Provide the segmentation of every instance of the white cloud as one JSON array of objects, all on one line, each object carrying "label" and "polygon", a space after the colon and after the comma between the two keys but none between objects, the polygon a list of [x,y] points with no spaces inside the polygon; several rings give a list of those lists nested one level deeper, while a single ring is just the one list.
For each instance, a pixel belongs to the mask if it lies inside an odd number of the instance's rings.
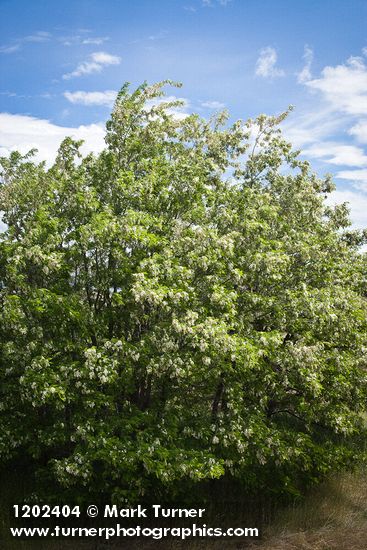
[{"label": "white cloud", "polygon": [[351,128],[348,132],[351,135],[356,136],[357,140],[362,143],[367,143],[367,120],[361,120]]},{"label": "white cloud", "polygon": [[213,101],[207,101],[201,102],[201,106],[204,107],[211,109],[223,109],[225,108],[225,104],[215,100]]},{"label": "white cloud", "polygon": [[121,58],[117,56],[112,55],[108,53],[104,52],[100,51],[102,52],[96,52],[91,55],[92,62],[93,61],[102,65],[115,65],[120,64],[121,60]]},{"label": "white cloud", "polygon": [[321,78],[308,81],[306,84],[311,89],[319,91],[328,102],[333,109],[351,115],[367,115],[367,68],[362,57],[350,57],[345,64],[334,66],[327,66],[323,69]]},{"label": "white cloud", "polygon": [[353,190],[337,190],[332,192],[326,201],[331,205],[339,204],[347,202],[350,209],[352,223],[354,228],[359,229],[367,228],[367,195],[361,192]]},{"label": "white cloud", "polygon": [[[314,112],[305,117],[303,121],[295,120],[291,129],[291,137],[296,137],[301,142],[301,146],[308,145],[304,153],[310,157],[320,159],[327,163],[342,166],[358,167],[362,168],[367,166],[367,156],[362,148],[350,143],[336,143],[329,138],[337,132],[347,134],[357,139],[359,143],[367,143],[367,71],[367,67],[363,58],[358,56],[352,56],[344,63],[333,66],[327,66],[320,72],[322,77],[302,82],[311,90],[319,93],[325,107],[316,107]],[[361,177],[360,170],[350,171],[338,172],[337,177],[348,179],[356,185],[360,185]]]},{"label": "white cloud", "polygon": [[352,145],[348,145],[325,141],[320,143],[315,143],[309,147],[303,150],[303,154],[304,154],[313,158],[323,159],[325,163],[344,166],[367,166],[367,155],[365,155],[362,148]]},{"label": "white cloud", "polygon": [[92,62],[88,61],[90,62],[84,62],[78,65],[76,69],[70,73],[67,73],[63,75],[63,79],[67,80],[74,77],[78,77],[84,75],[91,74],[96,72],[100,72],[103,68],[102,65]]},{"label": "white cloud", "polygon": [[[351,217],[354,227],[363,228],[367,227],[367,151],[353,142],[353,137],[359,144],[367,142],[367,66],[363,57],[353,56],[343,63],[324,67],[319,78],[312,78],[309,72],[312,59],[311,52],[305,52],[305,68],[298,75],[298,81],[304,84],[313,94],[313,108],[299,116],[292,115],[283,124],[285,136],[298,148],[303,148],[303,153],[306,157],[316,159],[339,168],[333,176],[342,181],[344,188],[334,191],[328,201],[331,205],[348,201],[351,211]],[[344,141],[334,141],[336,135]]]},{"label": "white cloud", "polygon": [[38,148],[37,160],[45,160],[49,166],[54,159],[58,148],[61,142],[66,136],[70,136],[76,139],[82,139],[86,141],[82,148],[82,153],[88,153],[92,151],[97,152],[102,150],[105,145],[104,138],[105,134],[104,125],[100,124],[82,125],[78,127],[65,127],[56,125],[47,120],[24,115],[4,113],[0,113],[0,126],[2,130],[0,137],[0,155],[7,155],[14,150],[18,150],[23,154],[33,148]]},{"label": "white cloud", "polygon": [[329,136],[334,134],[344,127],[349,117],[343,116],[334,117],[332,109],[315,107],[314,112],[307,112],[297,115],[297,111],[292,112],[282,125],[284,130],[285,137],[292,143],[295,148],[302,148],[311,144],[318,143],[329,138]]},{"label": "white cloud", "polygon": [[284,76],[285,74],[283,70],[276,67],[277,59],[277,53],[275,49],[271,47],[266,47],[260,51],[260,55],[256,63],[256,67],[255,74],[262,77],[266,78],[270,78]]},{"label": "white cloud", "polygon": [[75,70],[70,73],[63,74],[63,79],[69,79],[74,77],[78,77],[84,75],[101,72],[104,66],[117,65],[121,63],[121,58],[102,51],[100,52],[95,52],[90,55],[88,61],[85,61],[79,64]]},{"label": "white cloud", "polygon": [[[85,141],[81,149],[82,153],[99,152],[105,148],[105,123],[100,123],[73,127],[59,126],[45,119],[40,119],[26,115],[0,113],[0,125],[1,129],[0,140],[0,156],[7,156],[12,151],[17,150],[24,154],[33,148],[39,149],[35,159],[39,161],[45,160],[48,166],[54,161],[60,143],[67,135],[75,139]],[[173,96],[169,96],[148,102],[147,108],[167,101],[171,102],[180,99],[185,104],[181,107],[174,107],[168,110],[170,114],[178,119],[183,119],[188,116],[189,103],[186,99]]]},{"label": "white cloud", "polygon": [[114,102],[116,98],[117,92],[113,90],[107,90],[102,92],[95,91],[95,92],[78,91],[72,92],[66,91],[63,95],[68,101],[74,104],[82,104],[87,106],[96,105],[113,106]]},{"label": "white cloud", "polygon": [[[354,186],[360,189],[367,190],[367,169],[363,169],[349,170],[344,170],[340,171],[336,174],[336,178],[348,180],[352,181]],[[367,216],[367,210],[366,213]]]},{"label": "white cloud", "polygon": [[303,69],[298,73],[297,74],[297,79],[299,83],[305,83],[311,79],[311,67],[313,59],[313,50],[307,45],[304,46],[304,51],[303,58],[305,62]]}]

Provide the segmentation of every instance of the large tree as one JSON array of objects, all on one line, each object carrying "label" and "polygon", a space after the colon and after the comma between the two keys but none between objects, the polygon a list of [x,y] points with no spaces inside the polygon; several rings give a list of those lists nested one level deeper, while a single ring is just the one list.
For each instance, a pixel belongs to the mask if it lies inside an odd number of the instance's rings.
[{"label": "large tree", "polygon": [[247,487],[293,491],[351,459],[351,439],[361,431],[366,391],[366,343],[365,258],[358,250],[364,235],[350,231],[347,206],[328,207],[324,199],[333,187],[329,178],[319,179],[279,133],[281,118],[261,116],[253,121],[229,123],[226,112],[205,121],[196,115],[176,116],[177,103],[163,101],[162,84],[142,86],[132,93],[123,86],[106,129],[106,148],[100,155],[81,158],[78,143],[67,137],[62,144],[51,169],[15,152],[2,160],[0,207],[7,227],[0,240],[0,456],[4,464],[25,455],[40,470],[44,469],[60,488],[78,493],[102,492],[108,498],[132,500],[146,495],[168,494],[201,481],[226,476],[243,481]]}]

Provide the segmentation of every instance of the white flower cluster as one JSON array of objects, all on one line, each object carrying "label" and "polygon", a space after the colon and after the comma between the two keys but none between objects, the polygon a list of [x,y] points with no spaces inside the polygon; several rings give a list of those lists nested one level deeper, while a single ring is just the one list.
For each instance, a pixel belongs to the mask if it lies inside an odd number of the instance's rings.
[{"label": "white flower cluster", "polygon": [[111,383],[116,379],[118,366],[118,360],[115,358],[106,356],[100,351],[98,351],[93,347],[85,350],[84,354],[86,359],[85,363],[85,367],[88,373],[88,378],[91,380],[95,379],[97,381],[103,384]]},{"label": "white flower cluster", "polygon": [[69,487],[77,483],[81,483],[86,486],[92,475],[91,468],[86,459],[86,458],[79,454],[78,454],[68,459],[55,461],[53,467],[55,474],[58,479],[64,486]]}]

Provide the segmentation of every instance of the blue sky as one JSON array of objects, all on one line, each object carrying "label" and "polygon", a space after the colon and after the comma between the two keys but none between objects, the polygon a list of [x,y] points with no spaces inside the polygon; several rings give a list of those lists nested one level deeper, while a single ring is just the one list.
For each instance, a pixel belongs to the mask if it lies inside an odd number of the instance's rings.
[{"label": "blue sky", "polygon": [[126,80],[134,86],[145,80],[152,82],[167,78],[184,82],[181,90],[170,89],[166,92],[186,100],[182,113],[195,111],[205,116],[223,107],[229,110],[233,118],[245,118],[262,113],[275,114],[294,104],[295,109],[284,125],[284,132],[312,163],[319,174],[332,173],[338,186],[333,201],[349,201],[355,226],[367,226],[367,0],[58,0],[0,0],[0,61],[2,78],[0,84],[0,155],[15,149],[25,150],[37,145],[40,157],[51,161],[63,136],[70,134],[86,140],[85,150],[99,150],[103,145],[103,125],[109,114],[115,93]]}]

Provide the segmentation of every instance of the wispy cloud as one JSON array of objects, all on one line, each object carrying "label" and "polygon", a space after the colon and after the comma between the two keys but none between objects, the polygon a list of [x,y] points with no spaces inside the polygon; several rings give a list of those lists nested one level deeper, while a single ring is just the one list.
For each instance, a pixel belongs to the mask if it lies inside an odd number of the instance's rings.
[{"label": "wispy cloud", "polygon": [[25,99],[29,99],[38,96],[35,96],[27,94],[20,94],[15,92],[7,91],[9,90],[2,92],[0,92],[0,95],[10,98]]},{"label": "wispy cloud", "polygon": [[299,83],[304,83],[308,81],[312,78],[311,71],[311,67],[313,60],[313,50],[307,45],[304,46],[304,51],[303,58],[305,63],[303,68],[302,69],[298,74],[297,72],[297,79]]},{"label": "wispy cloud", "polygon": [[12,45],[6,45],[0,46],[0,53],[10,54],[20,50],[21,46],[20,42]]},{"label": "wispy cloud", "polygon": [[169,31],[165,30],[163,31],[156,33],[158,34],[153,34],[148,36],[148,40],[153,41],[161,40],[167,36],[168,32]]},{"label": "wispy cloud", "polygon": [[8,91],[2,91],[4,92],[0,92],[0,95],[8,97],[19,97],[17,93]]},{"label": "wispy cloud", "polygon": [[215,5],[219,5],[225,7],[233,0],[202,0],[202,5],[205,7],[215,7]]},{"label": "wispy cloud", "polygon": [[109,37],[94,37],[96,38],[90,37],[92,38],[87,38],[82,40],[82,44],[87,45],[100,45],[109,40]]},{"label": "wispy cloud", "polygon": [[[286,124],[300,146],[311,143],[319,144],[321,140],[334,150],[336,146],[344,146],[344,144],[332,144],[327,137],[337,131],[341,131],[345,134],[354,137],[361,143],[367,143],[367,66],[362,56],[352,56],[344,63],[333,66],[324,67],[319,78],[304,81],[303,84],[314,93],[315,100],[315,107],[313,112],[305,113],[302,118],[297,118],[292,122]],[[360,166],[360,154],[355,154],[357,149],[349,149],[350,157],[355,159],[356,166]],[[311,61],[311,53],[305,51],[306,61]],[[308,150],[315,153],[322,150],[309,148]],[[339,153],[343,150],[339,148]],[[346,161],[346,165],[351,163]]]},{"label": "wispy cloud", "polygon": [[362,166],[367,166],[367,156],[362,148],[352,145],[341,144],[333,142],[324,141],[320,143],[316,143],[303,150],[303,154],[311,157],[320,159],[329,164],[344,166],[353,166],[357,167]]},{"label": "wispy cloud", "polygon": [[361,168],[363,169],[351,170],[345,170],[339,171],[336,175],[336,177],[341,179],[348,180],[352,181],[357,188],[362,190],[367,191],[367,168]]},{"label": "wispy cloud", "polygon": [[201,106],[206,108],[213,109],[223,109],[225,108],[225,104],[215,100],[213,101],[207,101],[201,102]]},{"label": "wispy cloud", "polygon": [[65,46],[91,45],[100,45],[111,39],[107,36],[103,37],[89,37],[85,38],[79,34],[72,34],[74,35],[62,36],[58,37],[58,41],[60,42]]},{"label": "wispy cloud", "polygon": [[[319,78],[303,81],[304,84],[321,98],[327,110],[329,119],[339,125],[344,134],[356,138],[359,143],[367,143],[367,66],[362,56],[351,56],[346,62],[333,66],[324,67]],[[348,169],[337,172],[336,177],[347,180],[358,189],[362,189],[361,182],[363,182],[363,189],[367,191],[367,155],[361,147],[349,143],[332,143],[327,139],[322,142],[314,134],[314,140],[310,139],[310,145],[304,152],[312,157],[321,159],[326,163],[349,167],[356,167],[355,170]],[[316,133],[319,124],[315,124]],[[309,137],[312,138],[312,130]]]},{"label": "wispy cloud", "polygon": [[358,141],[362,143],[367,143],[367,120],[361,120],[351,127],[348,132],[350,135],[355,136]]},{"label": "wispy cloud", "polygon": [[78,45],[82,43],[83,39],[79,34],[72,34],[74,35],[69,35],[65,36],[65,35],[57,37],[57,39],[62,45],[67,46],[73,46]]},{"label": "wispy cloud", "polygon": [[25,42],[46,42],[50,40],[51,38],[51,33],[44,31],[39,31],[34,34],[26,36],[20,41]]},{"label": "wispy cloud", "polygon": [[20,50],[24,44],[29,43],[43,43],[49,41],[51,38],[51,33],[44,31],[38,31],[33,34],[24,36],[15,40],[12,44],[4,45],[0,46],[0,53],[9,54],[13,53]]},{"label": "wispy cloud", "polygon": [[275,49],[271,47],[267,47],[260,50],[260,55],[256,63],[255,75],[267,78],[281,77],[285,75],[285,73],[283,70],[276,67],[277,59],[277,53]]},{"label": "wispy cloud", "polygon": [[87,61],[85,61],[79,64],[74,71],[70,72],[63,75],[63,79],[67,80],[72,78],[90,74],[95,73],[100,73],[105,66],[116,65],[120,64],[121,58],[117,56],[101,51],[102,52],[95,52],[90,55]]},{"label": "wispy cloud", "polygon": [[168,34],[169,34],[167,30],[162,30],[162,31],[155,33],[157,34],[152,34],[144,37],[135,39],[129,42],[129,44],[137,44],[141,43],[154,42],[166,38]]},{"label": "wispy cloud", "polygon": [[[334,175],[340,182],[343,187],[334,192],[330,200],[336,203],[349,202],[352,219],[356,227],[366,227],[367,197],[367,152],[359,145],[367,142],[367,66],[363,56],[352,56],[343,63],[325,66],[318,78],[311,78],[312,49],[305,47],[305,66],[298,75],[298,82],[302,83],[313,93],[314,103],[313,111],[306,112],[300,117],[293,117],[285,123],[285,136],[298,146],[303,148],[303,154],[307,157],[338,168]],[[335,135],[339,134],[339,139],[335,142]],[[362,53],[367,56],[367,50]]]},{"label": "wispy cloud", "polygon": [[66,99],[70,102],[74,104],[80,104],[88,106],[98,105],[112,107],[116,98],[117,92],[113,90],[105,90],[107,91],[100,92],[96,91],[92,92],[80,91],[71,92],[67,91],[63,94]]}]

